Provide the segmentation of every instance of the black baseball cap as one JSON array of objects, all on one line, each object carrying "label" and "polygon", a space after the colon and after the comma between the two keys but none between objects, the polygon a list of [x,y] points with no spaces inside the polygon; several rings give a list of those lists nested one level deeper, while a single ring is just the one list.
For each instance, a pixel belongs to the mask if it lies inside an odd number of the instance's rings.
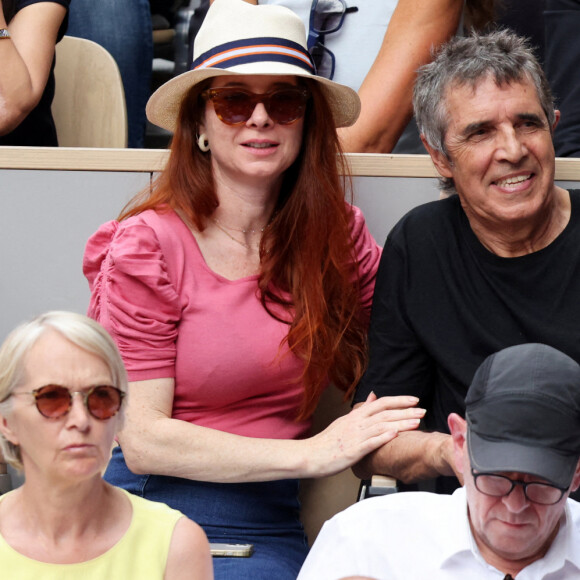
[{"label": "black baseball cap", "polygon": [[482,472],[518,472],[534,475],[562,488],[570,486],[580,455],[580,365],[564,353],[544,344],[523,344],[504,349],[488,357],[477,370],[466,397],[467,442],[472,469]]}]

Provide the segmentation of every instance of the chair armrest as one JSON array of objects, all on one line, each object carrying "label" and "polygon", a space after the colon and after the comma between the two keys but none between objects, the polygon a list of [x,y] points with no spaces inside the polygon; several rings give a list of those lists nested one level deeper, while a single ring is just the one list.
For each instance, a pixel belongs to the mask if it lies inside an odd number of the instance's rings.
[{"label": "chair armrest", "polygon": [[359,492],[358,501],[372,497],[390,494],[398,492],[397,482],[395,478],[389,476],[377,475],[373,475],[370,480],[362,480]]},{"label": "chair armrest", "polygon": [[1,474],[0,475],[0,495],[12,490],[12,486],[11,475],[8,473],[3,473]]}]

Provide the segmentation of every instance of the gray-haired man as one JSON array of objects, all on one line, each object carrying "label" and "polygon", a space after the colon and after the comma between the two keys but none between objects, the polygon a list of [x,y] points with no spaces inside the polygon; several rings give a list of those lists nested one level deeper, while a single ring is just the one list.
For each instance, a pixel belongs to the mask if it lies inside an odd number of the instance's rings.
[{"label": "gray-haired man", "polygon": [[[375,290],[370,335],[370,364],[354,399],[358,404],[373,390],[378,396],[408,394],[420,397],[420,406],[427,408],[425,431],[403,434],[362,461],[355,471],[362,477],[381,472],[407,483],[444,475],[457,476],[446,419],[451,412],[463,415],[465,394],[475,372],[485,357],[508,346],[529,342],[547,343],[580,361],[580,191],[567,191],[554,184],[555,159],[551,136],[559,118],[541,67],[524,40],[507,31],[455,39],[443,47],[432,63],[421,68],[415,88],[415,114],[425,144],[441,176],[445,190],[458,194],[414,209],[397,224],[387,239]],[[451,491],[459,484],[456,478],[438,478],[436,491]]]}]

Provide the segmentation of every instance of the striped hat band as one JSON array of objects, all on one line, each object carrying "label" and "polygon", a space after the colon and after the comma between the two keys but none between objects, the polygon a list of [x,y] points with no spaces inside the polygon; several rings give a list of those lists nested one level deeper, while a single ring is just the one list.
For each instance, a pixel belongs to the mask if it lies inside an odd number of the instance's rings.
[{"label": "striped hat band", "polygon": [[202,54],[193,61],[190,70],[198,70],[210,68],[219,68],[223,69],[245,64],[268,61],[290,64],[301,68],[307,72],[314,74],[314,66],[309,53],[299,44],[283,38],[266,37],[241,40],[227,43],[217,46]]}]

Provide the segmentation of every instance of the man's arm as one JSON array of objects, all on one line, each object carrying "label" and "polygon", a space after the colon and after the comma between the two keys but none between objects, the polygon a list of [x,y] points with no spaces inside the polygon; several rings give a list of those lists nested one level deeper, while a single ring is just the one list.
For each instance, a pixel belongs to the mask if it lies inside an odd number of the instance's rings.
[{"label": "man's arm", "polygon": [[440,405],[454,405],[454,398],[449,393],[437,404],[442,375],[437,362],[437,347],[442,344],[438,334],[431,331],[440,326],[438,317],[430,317],[433,301],[430,284],[435,272],[426,266],[438,262],[437,254],[432,252],[431,238],[436,232],[427,227],[424,218],[409,214],[396,225],[387,238],[378,271],[373,299],[369,335],[369,363],[354,395],[354,406],[362,403],[371,392],[380,397],[399,395],[416,396],[419,400],[419,405],[427,410],[426,426],[431,432],[415,432],[412,438],[401,432],[396,439],[382,446],[355,464],[354,473],[365,480],[374,474],[392,476],[406,484],[443,475],[454,475],[451,437],[445,434],[445,418],[437,410]]},{"label": "man's arm", "polygon": [[400,433],[398,437],[367,456],[353,466],[353,471],[360,479],[368,479],[375,474],[391,476],[402,482],[407,484],[444,475],[449,476],[458,475],[455,469],[453,457],[453,445],[450,435],[436,432],[430,433],[416,431],[411,433]]},{"label": "man's arm", "polygon": [[449,39],[457,31],[464,0],[399,0],[391,19],[378,54],[359,91],[362,107],[361,114],[354,126],[338,130],[345,152],[390,153],[412,116],[412,94],[417,68],[431,60],[431,50]]},{"label": "man's arm", "polygon": [[[429,409],[433,386],[436,374],[433,368],[433,362],[422,345],[407,314],[408,284],[408,258],[405,243],[396,226],[389,236],[385,245],[378,271],[373,299],[369,337],[369,364],[354,396],[355,409],[372,392],[380,397],[401,394],[418,396],[422,407]],[[374,474],[392,476],[406,483],[437,476],[441,472],[448,473],[445,458],[447,449],[441,444],[447,437],[440,433],[429,434],[416,431],[417,438],[408,439],[399,434],[395,445],[384,445],[355,464],[352,471],[362,479],[368,479]]]}]

